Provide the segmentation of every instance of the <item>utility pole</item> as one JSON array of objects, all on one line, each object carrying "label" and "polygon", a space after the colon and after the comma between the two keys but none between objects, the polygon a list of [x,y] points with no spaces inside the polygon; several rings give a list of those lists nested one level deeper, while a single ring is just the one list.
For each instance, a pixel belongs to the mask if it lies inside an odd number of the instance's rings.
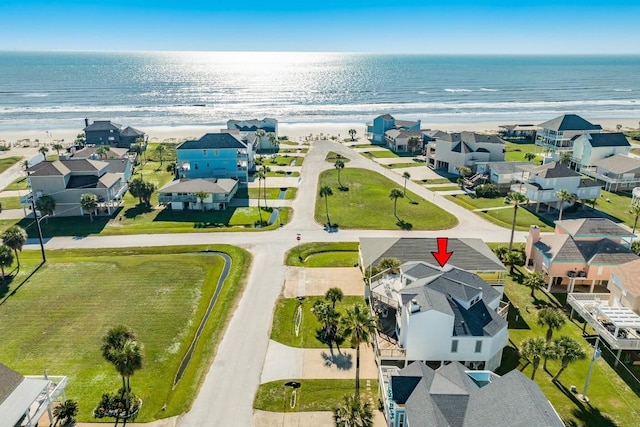
[{"label": "utility pole", "polygon": [[41,248],[42,260],[44,264],[46,261],[46,256],[44,247],[42,231],[41,232],[40,222],[41,218],[38,218],[35,204],[35,200],[33,194],[33,190],[32,192],[31,201],[32,209],[34,216],[36,222],[40,246]]},{"label": "utility pole", "polygon": [[601,352],[598,347],[599,345],[600,336],[598,335],[595,342],[593,355],[592,356],[585,384],[582,395],[582,400],[585,402],[590,402],[587,396],[587,392],[591,376],[593,366],[596,359],[600,357]]}]

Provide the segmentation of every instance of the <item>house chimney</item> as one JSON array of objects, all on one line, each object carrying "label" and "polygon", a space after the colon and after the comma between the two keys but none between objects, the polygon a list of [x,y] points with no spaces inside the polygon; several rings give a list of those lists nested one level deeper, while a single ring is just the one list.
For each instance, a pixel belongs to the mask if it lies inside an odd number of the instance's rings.
[{"label": "house chimney", "polygon": [[89,122],[88,118],[86,118],[84,119],[85,125],[85,127],[88,127],[89,126]]},{"label": "house chimney", "polygon": [[529,238],[526,240],[531,240],[532,244],[537,243],[540,239],[540,233],[541,235],[540,228],[536,225],[531,225],[530,228],[529,234]]},{"label": "house chimney", "polygon": [[416,300],[415,298],[411,300],[411,307],[410,312],[413,313],[417,312],[420,310],[420,306],[418,303],[417,298]]}]

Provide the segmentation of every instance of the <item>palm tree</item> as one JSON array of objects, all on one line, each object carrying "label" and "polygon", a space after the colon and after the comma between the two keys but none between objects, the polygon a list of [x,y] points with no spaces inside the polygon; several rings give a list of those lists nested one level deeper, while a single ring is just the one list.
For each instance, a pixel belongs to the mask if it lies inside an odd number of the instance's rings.
[{"label": "palm tree", "polygon": [[404,194],[403,193],[400,189],[394,188],[390,190],[389,197],[392,200],[394,200],[394,215],[397,219],[397,202],[398,198],[404,198]]},{"label": "palm tree", "polygon": [[629,210],[629,212],[633,215],[634,219],[634,224],[632,234],[636,234],[635,233],[637,226],[638,219],[640,215],[640,203],[636,203],[632,204]]},{"label": "palm tree", "polygon": [[342,300],[344,296],[343,292],[340,288],[334,287],[330,287],[325,294],[325,299],[326,299],[332,302],[332,307],[335,308],[336,302],[341,301],[343,301]]},{"label": "palm tree", "polygon": [[56,143],[52,145],[52,148],[57,152],[58,158],[60,155],[60,151],[64,149],[64,148],[61,144],[57,143]]},{"label": "palm tree", "polygon": [[508,250],[508,252],[511,252],[513,248],[513,242],[517,216],[517,211],[520,206],[523,206],[529,203],[529,199],[524,195],[518,192],[511,192],[507,194],[504,200],[507,205],[513,203],[514,209],[512,224],[510,240]]},{"label": "palm tree", "polygon": [[47,154],[49,151],[49,149],[45,146],[43,146],[39,148],[38,151],[43,156],[44,160],[46,160]]},{"label": "palm tree", "polygon": [[531,273],[523,280],[523,285],[531,289],[531,297],[534,298],[535,296],[534,291],[542,288],[544,284],[544,280],[541,274],[537,273]]},{"label": "palm tree", "polygon": [[56,406],[53,411],[53,414],[56,419],[54,426],[57,426],[60,421],[65,425],[72,425],[79,410],[78,406],[77,401],[71,399],[67,399]]},{"label": "palm tree", "polygon": [[110,151],[110,147],[105,145],[102,145],[96,149],[96,154],[98,154],[99,158],[102,159],[107,157],[107,153]]},{"label": "palm tree", "polygon": [[565,203],[571,203],[575,201],[576,200],[576,196],[572,194],[567,190],[566,189],[562,189],[555,193],[555,195],[559,200],[559,216],[558,220],[560,221],[562,218],[563,208]]},{"label": "palm tree", "polygon": [[559,163],[563,164],[565,163],[569,163],[570,159],[571,161],[572,156],[571,152],[564,152],[560,154],[559,159]]},{"label": "palm tree", "polygon": [[29,160],[25,159],[22,163],[22,166],[25,171],[30,167],[30,163]]},{"label": "palm tree", "polygon": [[260,146],[261,140],[266,134],[266,133],[263,129],[259,129],[255,131],[255,135],[258,139],[259,140],[258,143]]},{"label": "palm tree", "polygon": [[266,183],[267,175],[271,170],[268,166],[264,165],[262,165],[261,172],[262,170],[263,188],[263,192],[264,206],[266,210],[268,208],[267,203],[267,193],[266,188],[267,190]]},{"label": "palm tree", "polygon": [[354,129],[349,129],[348,132],[350,136],[352,141],[355,141],[355,136],[357,133],[358,132]]},{"label": "palm tree", "polygon": [[17,266],[20,267],[20,260],[18,255],[18,251],[21,251],[27,239],[27,233],[24,229],[17,225],[15,225],[8,228],[3,232],[1,236],[2,242],[5,246],[14,251],[17,262]]},{"label": "palm tree", "polygon": [[335,427],[373,427],[373,412],[370,403],[366,401],[364,402],[355,396],[346,395],[344,398],[344,403],[333,409],[333,416]]},{"label": "palm tree", "polygon": [[356,304],[351,307],[348,307],[346,311],[346,317],[341,320],[344,328],[344,337],[351,337],[351,344],[352,348],[356,348],[356,361],[355,396],[359,400],[359,390],[360,344],[368,342],[373,334],[374,335],[377,325],[376,320],[371,314],[368,308],[361,304]]},{"label": "palm tree", "polygon": [[534,160],[537,156],[535,153],[531,152],[528,152],[524,154],[524,158],[528,161],[530,162]]},{"label": "palm tree", "polygon": [[[56,203],[55,199],[51,196],[47,195],[43,195],[38,198],[35,203],[36,209],[45,215],[49,216],[53,215],[56,207]],[[48,218],[45,219],[48,221]]]},{"label": "palm tree", "polygon": [[405,171],[402,176],[404,179],[403,195],[406,196],[406,191],[407,179],[408,181],[411,177],[411,174],[407,171]]},{"label": "palm tree", "polygon": [[202,213],[205,209],[204,201],[205,197],[206,199],[209,195],[210,194],[204,191],[197,191],[195,195],[197,199],[201,200],[200,201]]},{"label": "palm tree", "polygon": [[386,270],[390,270],[392,274],[393,273],[397,273],[401,264],[400,260],[396,258],[384,258],[379,262],[379,266],[383,271]]},{"label": "palm tree", "polygon": [[160,168],[162,167],[163,163],[163,155],[165,151],[165,148],[163,144],[159,144],[155,150],[159,157],[160,164]]},{"label": "palm tree", "polygon": [[341,183],[340,176],[341,178],[341,170],[345,167],[345,163],[341,159],[337,159],[334,164],[334,166],[337,171],[338,176],[338,180],[339,188],[343,189],[343,185]]},{"label": "palm tree", "polygon": [[275,154],[278,151],[279,147],[278,140],[275,134],[276,133],[270,132],[267,135],[270,142],[272,148],[273,148]]},{"label": "palm tree", "polygon": [[458,166],[454,169],[458,172],[458,177],[461,178],[470,175],[471,173],[472,172],[470,168],[465,166]]},{"label": "palm tree", "polygon": [[98,200],[96,195],[91,193],[86,193],[81,195],[80,203],[83,210],[89,213],[91,222],[93,221],[93,214],[96,209],[98,204]]},{"label": "palm tree", "polygon": [[[265,173],[260,170],[258,170],[255,175],[257,178],[259,182],[258,189],[258,208],[260,212],[261,206],[260,208],[261,198],[261,188],[262,188],[261,184],[263,179],[265,179]],[[266,192],[266,187],[265,190]]]},{"label": "palm tree", "polygon": [[312,311],[318,320],[323,325],[322,334],[322,338],[325,343],[330,344],[333,340],[339,323],[340,315],[331,304],[318,299],[314,304]]},{"label": "palm tree", "polygon": [[137,340],[135,332],[126,326],[119,325],[109,330],[103,337],[103,344],[101,348],[103,358],[114,366],[122,378],[122,396],[126,392],[130,392],[130,377],[138,370],[142,368],[142,362],[143,358],[142,349],[142,345]]},{"label": "palm tree", "polygon": [[417,137],[413,136],[409,138],[407,142],[408,147],[412,154],[412,156],[415,152],[416,148],[418,148],[420,144],[421,140]]},{"label": "palm tree", "polygon": [[502,260],[504,264],[509,266],[510,270],[510,274],[514,274],[514,267],[517,265],[522,265],[524,261],[522,252],[515,250],[511,250],[513,251],[508,252],[503,256]]},{"label": "palm tree", "polygon": [[0,270],[2,274],[2,279],[4,282],[5,276],[5,268],[9,267],[13,264],[14,256],[12,250],[5,245],[0,245]]},{"label": "palm tree", "polygon": [[331,224],[331,223],[329,215],[328,202],[328,197],[333,195],[332,189],[328,186],[322,186],[319,192],[319,196],[325,198],[325,206],[328,225],[330,228]]},{"label": "palm tree", "polygon": [[586,358],[586,352],[576,340],[567,336],[562,336],[554,341],[555,353],[555,357],[561,361],[561,367],[551,381],[557,381],[560,376],[570,363]]},{"label": "palm tree", "polygon": [[566,317],[558,309],[547,307],[539,310],[538,315],[537,324],[544,327],[547,327],[546,338],[546,342],[547,344],[551,343],[553,331],[561,329],[566,321]]},{"label": "palm tree", "polygon": [[522,342],[520,348],[520,355],[530,361],[532,365],[533,369],[531,377],[532,381],[534,379],[537,369],[538,369],[541,358],[545,355],[545,351],[547,346],[544,339],[540,337],[536,338],[529,338]]}]

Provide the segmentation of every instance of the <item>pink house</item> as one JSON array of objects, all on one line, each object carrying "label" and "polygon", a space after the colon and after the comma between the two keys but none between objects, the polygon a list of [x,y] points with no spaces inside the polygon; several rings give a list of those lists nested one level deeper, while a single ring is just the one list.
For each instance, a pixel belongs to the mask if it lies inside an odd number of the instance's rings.
[{"label": "pink house", "polygon": [[610,220],[602,218],[585,218],[580,219],[557,221],[554,235],[542,236],[537,226],[531,226],[525,247],[526,259],[526,266],[536,272],[543,274],[549,291],[552,285],[566,284],[568,292],[572,292],[575,285],[589,285],[591,293],[595,284],[606,285],[610,277],[612,267],[638,259],[629,249],[631,240],[635,235]]}]

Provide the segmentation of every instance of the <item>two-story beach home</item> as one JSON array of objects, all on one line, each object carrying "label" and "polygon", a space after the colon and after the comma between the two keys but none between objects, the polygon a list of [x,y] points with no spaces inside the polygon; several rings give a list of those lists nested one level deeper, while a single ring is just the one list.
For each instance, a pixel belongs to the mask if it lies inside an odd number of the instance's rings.
[{"label": "two-story beach home", "polygon": [[488,284],[477,275],[451,266],[439,267],[423,262],[408,262],[401,265],[397,273],[384,272],[372,277],[370,281],[370,302],[380,321],[381,327],[374,344],[377,359],[381,363],[395,361],[407,362],[416,360],[434,362],[459,361],[475,369],[496,369],[501,363],[502,351],[508,340],[507,321],[501,316],[506,316],[507,308],[500,304],[502,293]]},{"label": "two-story beach home", "polygon": [[540,129],[537,134],[535,143],[551,153],[553,158],[557,161],[559,153],[572,151],[575,137],[587,133],[599,133],[603,128],[599,125],[593,124],[581,117],[575,114],[565,114],[545,122],[538,125]]},{"label": "two-story beach home", "polygon": [[538,127],[532,124],[511,124],[509,125],[503,125],[499,126],[499,134],[506,138],[522,140],[528,140],[532,141],[535,137]]},{"label": "two-story beach home", "polygon": [[278,121],[274,118],[266,118],[266,117],[261,120],[254,119],[244,120],[238,120],[232,119],[227,122],[227,130],[237,130],[239,133],[240,139],[247,139],[251,140],[251,137],[256,136],[256,132],[260,130],[264,131],[264,135],[257,138],[257,149],[266,150],[272,150],[277,147],[271,143],[269,136],[270,133],[274,134],[277,140],[278,134]]},{"label": "two-story beach home", "polygon": [[390,130],[395,129],[401,129],[415,131],[419,131],[421,126],[421,121],[396,120],[391,114],[385,114],[375,117],[372,123],[367,123],[367,137],[374,143],[385,143],[385,133]]},{"label": "two-story beach home", "polygon": [[449,173],[456,173],[456,167],[468,167],[474,171],[477,163],[482,162],[489,162],[504,161],[505,156],[504,149],[504,141],[495,135],[486,135],[473,132],[450,133],[438,132],[433,132],[428,134],[431,139],[427,147],[427,165],[434,169],[444,170]]},{"label": "two-story beach home", "polygon": [[573,144],[572,165],[575,165],[575,169],[581,172],[586,168],[587,169],[593,166],[599,161],[615,155],[627,155],[631,149],[631,145],[623,133],[588,133],[575,137]]},{"label": "two-story beach home", "polygon": [[476,163],[476,174],[468,179],[471,184],[473,179],[477,179],[477,174],[483,175],[479,181],[484,181],[495,185],[503,195],[511,190],[511,186],[517,179],[521,177],[522,173],[521,167],[535,166],[534,163],[528,162],[516,162],[501,161],[497,162],[480,162]]},{"label": "two-story beach home", "polygon": [[607,191],[632,191],[636,186],[640,184],[640,158],[617,154],[610,157],[595,161],[590,167],[585,167],[581,169],[581,173],[590,177],[601,183]]},{"label": "two-story beach home", "polygon": [[551,235],[542,235],[538,226],[531,226],[525,245],[526,261],[525,265],[532,270],[542,274],[547,284],[547,289],[551,290],[551,285],[566,285],[569,292],[573,291],[575,285],[582,285],[589,286],[592,293],[595,285],[603,285],[607,283],[613,267],[639,259],[630,250],[630,244],[635,235],[626,229],[605,218],[585,218],[556,221],[555,233]]},{"label": "two-story beach home", "polygon": [[245,183],[249,180],[249,173],[255,170],[254,156],[257,144],[244,142],[237,136],[227,132],[207,133],[199,139],[186,141],[177,146],[177,152],[176,173],[179,178],[233,178]]},{"label": "two-story beach home", "polygon": [[549,211],[552,206],[559,208],[561,201],[556,194],[561,190],[565,190],[574,195],[580,200],[591,199],[600,197],[602,185],[596,181],[587,178],[583,178],[578,172],[559,162],[551,162],[539,166],[535,165],[523,165],[518,167],[522,173],[513,175],[517,183],[511,185],[511,191],[524,194],[532,203],[536,203],[536,212],[538,212],[541,204],[546,204]]},{"label": "two-story beach home", "polygon": [[[419,130],[393,129],[386,132],[384,137],[387,147],[392,150],[397,152],[416,151],[422,151],[424,143],[424,138],[423,133]],[[418,143],[414,146],[410,146],[410,138],[416,138]]]},{"label": "two-story beach home", "polygon": [[94,121],[91,125],[86,118],[84,131],[87,145],[111,145],[122,148],[128,148],[140,138],[145,139],[145,133],[132,127],[127,127],[123,128],[122,125],[109,121]]},{"label": "two-story beach home", "polygon": [[[89,213],[83,211],[80,202],[81,196],[86,193],[96,194],[98,201],[97,215],[112,215],[121,204],[122,198],[129,188],[123,172],[111,172],[110,163],[101,160],[79,159],[71,159],[67,160],[45,161],[30,167],[26,171],[31,193],[21,198],[21,204],[26,207],[30,206],[32,197],[38,198],[45,195],[53,197],[56,202],[55,216],[69,216],[88,215]],[[120,159],[116,161],[117,165],[121,163]]]},{"label": "two-story beach home", "polygon": [[100,146],[91,145],[77,150],[72,146],[67,153],[60,155],[60,160],[79,159],[97,160],[105,162],[109,164],[109,172],[120,174],[123,176],[125,182],[128,182],[133,172],[133,164],[132,159],[135,160],[136,153],[129,153],[128,149],[122,148],[111,147],[108,151],[104,152],[99,151]]},{"label": "two-story beach home", "polygon": [[515,369],[502,376],[498,376],[490,370],[470,370],[456,361],[434,369],[420,362],[414,362],[402,369],[391,366],[381,366],[379,370],[379,385],[387,427],[471,427],[480,426],[503,427],[527,427],[532,426],[563,427],[564,423],[536,383]]},{"label": "two-story beach home", "polygon": [[[225,210],[233,197],[237,191],[238,183],[237,179],[215,178],[206,178],[188,179],[184,178],[170,182],[158,190],[159,203],[167,205],[174,210]],[[200,193],[206,193],[206,197],[201,198],[197,196]]]}]

